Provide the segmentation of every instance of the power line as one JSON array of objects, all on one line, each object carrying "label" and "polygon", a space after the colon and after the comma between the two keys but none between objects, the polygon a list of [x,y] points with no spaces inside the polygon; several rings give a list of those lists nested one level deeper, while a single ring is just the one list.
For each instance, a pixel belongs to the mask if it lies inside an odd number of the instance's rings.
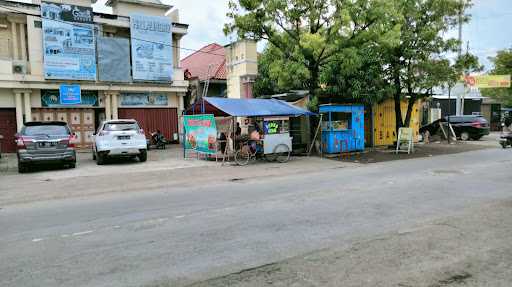
[{"label": "power line", "polygon": [[[219,50],[225,47],[222,46],[220,47],[210,51],[205,51],[177,46],[171,44],[152,41],[138,38],[130,37],[130,39],[161,45],[168,46],[179,49],[189,51],[202,53],[209,54],[217,56],[226,57],[224,56],[226,55],[213,53],[211,52]],[[33,14],[18,10],[11,7],[0,5],[0,8],[3,8],[20,14],[30,16],[41,17],[41,19],[46,19],[41,16],[42,15]],[[84,27],[84,25],[93,25],[94,27],[94,24],[78,24],[61,20],[47,19],[47,20],[64,23],[70,25],[78,27]]]}]

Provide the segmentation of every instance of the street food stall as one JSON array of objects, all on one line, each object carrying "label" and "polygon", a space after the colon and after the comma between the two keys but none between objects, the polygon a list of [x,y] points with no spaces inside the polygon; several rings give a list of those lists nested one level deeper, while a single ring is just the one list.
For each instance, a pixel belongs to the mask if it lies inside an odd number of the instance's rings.
[{"label": "street food stall", "polygon": [[322,148],[323,152],[328,154],[341,153],[364,150],[364,105],[321,105],[318,110],[322,116],[322,121],[321,125],[322,129]]},{"label": "street food stall", "polygon": [[[217,118],[231,117],[232,129],[227,136],[229,142],[227,150],[232,151],[242,161],[236,161],[246,163],[252,158],[256,158],[258,154],[262,154],[268,159],[274,159],[280,161],[279,154],[287,153],[289,155],[292,150],[292,138],[289,132],[289,118],[297,116],[310,115],[314,114],[304,109],[296,107],[286,102],[274,99],[239,99],[217,98],[205,97],[194,104],[186,111],[185,120],[187,116],[202,115],[211,115]],[[244,139],[239,130],[239,125],[240,121],[244,123],[245,130],[248,137]],[[247,146],[248,151],[243,149]]]}]

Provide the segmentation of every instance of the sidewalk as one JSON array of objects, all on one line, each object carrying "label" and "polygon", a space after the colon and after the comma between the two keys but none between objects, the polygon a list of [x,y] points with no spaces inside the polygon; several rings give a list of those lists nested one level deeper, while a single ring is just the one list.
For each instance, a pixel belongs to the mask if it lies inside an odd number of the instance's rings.
[{"label": "sidewalk", "polygon": [[[183,159],[183,151],[180,145],[172,145],[163,150],[150,150],[148,153],[148,159],[146,163],[142,164],[136,160],[124,159],[112,159],[102,166],[98,166],[92,158],[92,153],[88,151],[81,151],[77,152],[77,165],[75,169],[70,169],[62,168],[57,165],[39,166],[33,169],[34,170],[26,175],[46,174],[50,176],[58,176],[62,178],[67,177],[104,175],[107,174],[122,174],[143,171],[151,171],[175,169],[193,167],[214,165],[214,163],[193,158]],[[17,163],[16,154],[2,154],[0,161],[0,176],[17,174]]]}]

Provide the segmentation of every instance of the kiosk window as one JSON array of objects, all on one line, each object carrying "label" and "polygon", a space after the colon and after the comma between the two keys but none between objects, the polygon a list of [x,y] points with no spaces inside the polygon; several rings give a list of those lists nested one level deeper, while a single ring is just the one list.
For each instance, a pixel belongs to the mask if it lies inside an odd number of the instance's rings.
[{"label": "kiosk window", "polygon": [[332,112],[331,115],[331,128],[334,130],[347,130],[352,128],[352,124],[351,121],[352,115],[351,113],[341,112]]}]

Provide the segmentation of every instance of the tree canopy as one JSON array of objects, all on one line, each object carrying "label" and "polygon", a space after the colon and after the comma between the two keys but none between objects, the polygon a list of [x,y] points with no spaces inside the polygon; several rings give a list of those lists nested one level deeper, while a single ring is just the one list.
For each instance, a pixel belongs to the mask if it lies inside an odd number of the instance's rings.
[{"label": "tree canopy", "polygon": [[[225,33],[235,33],[238,37],[267,41],[280,52],[275,61],[280,61],[288,67],[297,68],[293,71],[299,71],[304,78],[304,85],[312,95],[317,95],[321,69],[331,62],[342,50],[351,47],[356,47],[378,33],[375,32],[383,26],[377,25],[384,17],[383,12],[390,11],[386,0],[252,0],[229,0],[230,11],[228,15],[232,22],[225,24]],[[284,75],[280,77],[281,82],[288,76]]]},{"label": "tree canopy", "polygon": [[[455,39],[446,37],[447,33],[461,21],[469,21],[465,12],[472,1],[447,0],[231,0],[229,16],[231,20],[225,27],[225,33],[236,33],[237,37],[265,40],[269,43],[260,60],[260,75],[256,90],[281,91],[302,87],[309,90],[312,96],[326,95],[334,99],[350,99],[370,103],[389,97],[395,98],[396,127],[408,126],[413,105],[417,99],[428,95],[433,87],[456,81],[475,59],[469,54],[452,63],[448,59],[448,55],[457,51],[460,43]],[[408,109],[404,120],[400,108],[402,99],[409,101]]]}]

